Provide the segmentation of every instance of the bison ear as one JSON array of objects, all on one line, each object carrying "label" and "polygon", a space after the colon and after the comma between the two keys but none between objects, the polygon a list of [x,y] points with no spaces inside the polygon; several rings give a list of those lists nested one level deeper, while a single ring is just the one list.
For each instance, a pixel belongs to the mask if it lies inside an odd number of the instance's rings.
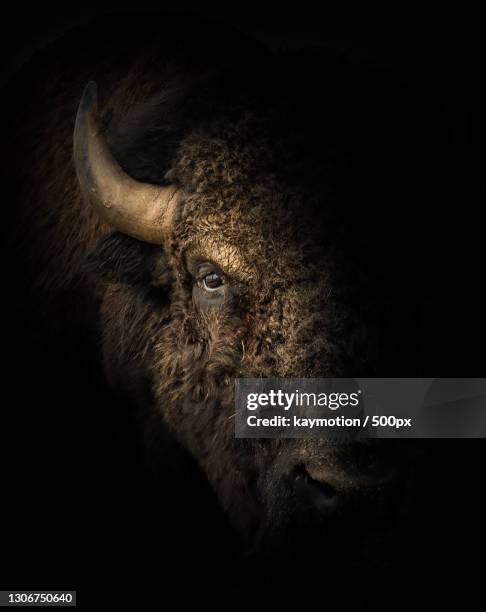
[{"label": "bison ear", "polygon": [[[107,281],[132,285],[157,286],[165,284],[161,272],[164,267],[162,260],[166,258],[161,247],[143,242],[117,232],[112,232],[101,239],[92,251],[88,254],[86,262],[88,271],[97,275]],[[168,273],[165,281],[169,282]],[[156,272],[157,279],[153,278]]]}]

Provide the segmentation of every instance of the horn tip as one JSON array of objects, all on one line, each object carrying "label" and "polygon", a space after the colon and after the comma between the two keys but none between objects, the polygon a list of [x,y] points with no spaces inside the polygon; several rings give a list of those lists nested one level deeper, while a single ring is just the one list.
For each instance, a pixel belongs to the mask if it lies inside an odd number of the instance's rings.
[{"label": "horn tip", "polygon": [[80,110],[89,111],[97,106],[97,85],[95,81],[89,81],[85,87],[82,96],[80,104]]}]

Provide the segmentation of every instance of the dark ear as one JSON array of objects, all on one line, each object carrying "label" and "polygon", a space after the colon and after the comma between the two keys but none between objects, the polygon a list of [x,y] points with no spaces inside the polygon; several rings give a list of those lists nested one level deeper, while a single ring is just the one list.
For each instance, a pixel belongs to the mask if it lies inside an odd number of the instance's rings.
[{"label": "dark ear", "polygon": [[164,264],[161,260],[165,257],[162,247],[142,242],[120,233],[114,232],[105,236],[88,255],[86,263],[89,271],[102,277],[105,281],[123,283],[132,285],[159,286],[165,284],[163,272]]}]

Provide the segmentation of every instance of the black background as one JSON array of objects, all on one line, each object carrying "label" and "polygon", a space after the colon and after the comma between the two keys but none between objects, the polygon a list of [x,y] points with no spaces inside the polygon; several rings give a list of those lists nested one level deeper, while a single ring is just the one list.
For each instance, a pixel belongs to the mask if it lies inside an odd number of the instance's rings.
[{"label": "black background", "polygon": [[[233,606],[236,596],[224,595],[226,576],[219,553],[227,544],[223,517],[200,510],[197,500],[207,496],[204,488],[184,492],[184,482],[177,492],[184,497],[166,506],[162,534],[155,534],[150,526],[157,523],[157,502],[129,470],[130,457],[122,457],[128,464],[121,469],[115,454],[97,475],[94,495],[84,499],[88,479],[96,469],[92,462],[71,473],[56,466],[62,450],[74,462],[69,442],[58,443],[54,454],[35,438],[34,426],[23,423],[22,457],[11,452],[12,442],[2,460],[7,477],[0,491],[0,501],[8,510],[2,519],[0,588],[37,589],[78,589],[80,603],[90,607],[95,588],[106,601],[110,587],[126,587],[134,604],[154,596],[164,599],[164,593],[149,592],[155,582],[169,591],[177,582],[179,599],[226,601]],[[450,122],[458,144],[467,152],[473,186],[468,185],[469,207],[451,200],[443,205],[456,208],[466,230],[463,215],[470,215],[471,235],[480,235],[484,191],[483,186],[485,119],[484,74],[485,42],[480,11],[471,4],[338,2],[275,4],[226,3],[150,2],[137,1],[138,10],[168,9],[176,20],[187,11],[228,23],[261,39],[274,48],[325,45],[365,58],[372,57],[398,66],[441,95],[449,110]],[[424,519],[416,558],[417,570],[411,584],[398,585],[388,600],[392,607],[404,602],[469,604],[481,595],[485,572],[484,522],[484,441],[434,442],[445,461],[422,485],[428,496],[423,508]],[[0,37],[1,78],[3,82],[37,50],[66,30],[112,10],[129,9],[113,2],[93,7],[81,3],[59,6],[40,4],[31,7],[19,2],[3,9]],[[475,286],[485,282],[475,274],[482,268],[476,260],[463,274]],[[477,351],[468,359],[478,364],[478,371],[484,370],[482,351]],[[179,539],[171,527],[186,521],[187,533]],[[469,238],[464,234],[450,249],[461,249]],[[44,506],[36,505],[35,498],[45,500],[45,488],[53,487]],[[22,406],[22,389],[18,389],[13,405]],[[305,601],[305,588],[294,593],[295,599]],[[376,592],[386,590],[377,576]],[[5,405],[12,411],[12,403],[6,396]],[[325,604],[325,593],[320,593],[320,604]],[[128,588],[131,579],[138,589]],[[48,457],[39,462],[39,452]],[[124,489],[124,479],[133,480]],[[99,447],[105,443],[100,433]],[[161,19],[161,32],[167,26]]]}]

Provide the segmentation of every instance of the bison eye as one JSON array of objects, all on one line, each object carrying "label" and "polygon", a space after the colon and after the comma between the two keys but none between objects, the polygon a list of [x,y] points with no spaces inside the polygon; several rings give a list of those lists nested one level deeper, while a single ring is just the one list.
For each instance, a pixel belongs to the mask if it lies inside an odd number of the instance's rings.
[{"label": "bison eye", "polygon": [[216,291],[219,287],[223,285],[223,279],[215,272],[211,272],[202,278],[202,282],[205,290],[210,291]]}]

